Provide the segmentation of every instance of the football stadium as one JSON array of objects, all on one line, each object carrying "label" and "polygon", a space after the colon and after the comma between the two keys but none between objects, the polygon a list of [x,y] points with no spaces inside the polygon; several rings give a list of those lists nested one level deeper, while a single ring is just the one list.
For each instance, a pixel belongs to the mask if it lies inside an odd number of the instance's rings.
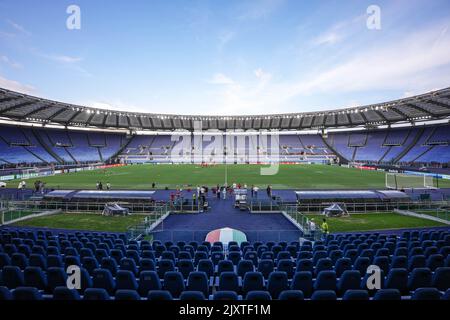
[{"label": "football stadium", "polygon": [[[66,66],[56,68],[54,79],[45,74],[33,74],[37,79],[24,75],[26,66],[13,66],[24,57],[8,53],[19,43],[25,47],[35,35],[53,37],[52,32],[37,25],[54,25],[50,22],[20,20],[14,2],[6,1],[7,12],[0,15],[6,22],[0,25],[0,104],[0,300],[177,300],[181,301],[222,300],[266,303],[270,300],[431,300],[450,301],[450,79],[425,86],[418,75],[412,74],[408,80],[395,85],[387,80],[383,87],[395,89],[359,89],[346,81],[328,89],[346,92],[356,100],[369,102],[335,105],[336,94],[323,94],[326,107],[297,107],[291,110],[274,104],[271,110],[262,107],[237,109],[148,107],[129,108],[121,102],[109,105],[89,104],[77,96],[113,95],[127,99],[127,82],[134,82],[132,78],[115,77],[112,91],[99,92],[107,85],[93,85],[108,73],[75,87],[57,73],[80,71],[83,60],[68,57],[55,59]],[[91,15],[96,15],[95,6],[82,2],[62,14],[64,32],[95,33]],[[6,65],[38,89],[29,89],[3,77],[9,74]],[[124,60],[114,62],[116,69],[126,68],[129,59],[141,57],[133,52],[121,51]],[[81,29],[72,31],[68,23],[77,17],[77,9],[86,14]],[[446,28],[437,39],[428,59],[450,38]],[[153,7],[163,15],[175,2],[134,5]],[[174,79],[171,95],[187,98],[179,81]],[[234,35],[222,39],[220,51],[235,41],[249,51]],[[87,39],[74,37],[70,40],[84,46],[86,56],[92,55]],[[358,4],[364,28],[371,11]],[[105,53],[105,58],[93,61],[108,68],[114,58]],[[234,80],[217,77],[230,90],[239,85]],[[162,22],[159,31],[173,42],[171,30]],[[200,57],[188,46],[183,54],[195,60]],[[426,79],[434,77],[435,66],[423,71]],[[131,89],[133,95],[150,96],[149,91]],[[394,91],[418,88],[413,94],[401,95]],[[448,74],[449,60],[436,72]],[[275,103],[268,92],[260,92],[269,103]],[[215,14],[222,5],[229,9],[231,2],[210,8]],[[128,5],[119,3],[110,5],[119,11]],[[448,3],[435,4],[448,14]],[[255,1],[256,8],[264,8],[266,1]],[[54,60],[54,56],[38,53],[42,59]],[[141,17],[138,8],[133,8],[131,16]],[[135,39],[126,39],[138,48],[141,44]],[[46,3],[54,15],[57,5]],[[276,32],[283,32],[284,24],[279,22]],[[372,81],[382,81],[383,77],[377,74]],[[8,36],[5,30],[16,32],[17,36]],[[450,57],[448,44],[443,56]],[[326,40],[334,45],[342,39]],[[375,32],[392,32],[388,27]],[[391,11],[386,3],[387,21]],[[241,103],[234,98],[226,103]],[[265,77],[257,69],[256,77]],[[239,0],[235,5],[250,4]],[[336,32],[347,26],[337,25]]]}]

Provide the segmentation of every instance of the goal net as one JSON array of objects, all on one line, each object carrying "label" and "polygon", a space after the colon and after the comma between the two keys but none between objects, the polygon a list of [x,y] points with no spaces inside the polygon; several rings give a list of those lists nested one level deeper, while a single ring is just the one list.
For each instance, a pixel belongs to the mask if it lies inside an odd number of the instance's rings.
[{"label": "goal net", "polygon": [[412,175],[396,173],[386,173],[386,188],[393,189],[397,189],[420,188],[437,188],[437,182],[435,177],[427,175]]}]

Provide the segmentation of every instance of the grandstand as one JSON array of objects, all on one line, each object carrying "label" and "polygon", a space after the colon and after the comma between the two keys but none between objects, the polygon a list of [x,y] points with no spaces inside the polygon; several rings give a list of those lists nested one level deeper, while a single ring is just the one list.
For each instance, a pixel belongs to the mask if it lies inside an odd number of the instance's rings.
[{"label": "grandstand", "polygon": [[[450,147],[449,142],[450,88],[409,98],[372,105],[325,112],[233,117],[146,114],[112,111],[67,104],[0,89],[0,179],[8,184],[0,192],[1,223],[0,232],[0,299],[127,300],[400,300],[450,299],[450,277],[449,176]],[[329,219],[332,234],[326,234],[313,222],[322,220],[321,212],[333,203],[340,203],[351,216]],[[74,290],[66,286],[66,268],[80,266],[81,286]],[[132,215],[120,217],[101,216],[105,205],[116,202]],[[381,286],[375,289],[367,287],[370,264],[378,267]],[[260,169],[277,163],[279,172],[274,175],[260,175]],[[197,186],[210,187],[205,193],[197,191]],[[100,182],[106,186],[102,190],[93,190]],[[232,183],[239,183],[241,191],[233,190]],[[23,181],[28,184],[17,191],[17,184]],[[265,190],[268,184],[275,188],[270,192]],[[212,233],[217,240],[207,242]]]}]

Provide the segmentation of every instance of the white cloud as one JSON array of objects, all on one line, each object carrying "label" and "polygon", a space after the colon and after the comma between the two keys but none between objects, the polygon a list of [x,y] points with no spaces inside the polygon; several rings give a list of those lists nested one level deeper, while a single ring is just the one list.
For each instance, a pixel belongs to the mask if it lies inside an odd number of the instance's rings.
[{"label": "white cloud", "polygon": [[36,89],[33,86],[29,85],[23,84],[17,81],[8,79],[3,77],[0,74],[0,86],[1,88],[5,88],[10,90],[19,92],[27,94],[31,94],[35,93]]},{"label": "white cloud", "polygon": [[217,85],[229,85],[234,84],[234,81],[232,79],[221,73],[215,73],[212,78],[209,82],[209,83]]},{"label": "white cloud", "polygon": [[[357,52],[351,57],[340,63],[309,75],[301,75],[297,78],[289,81],[274,81],[272,75],[260,69],[255,70],[250,80],[232,79],[221,74],[214,75],[215,82],[228,85],[220,87],[210,95],[210,105],[218,106],[212,110],[215,114],[253,114],[291,112],[295,101],[300,101],[294,105],[301,105],[301,98],[315,99],[323,94],[337,94],[342,95],[368,91],[373,92],[385,90],[394,90],[405,92],[409,95],[421,93],[448,86],[450,82],[450,35],[448,31],[441,27],[432,27],[420,32],[413,33],[399,41],[393,41],[381,47],[374,47]],[[301,109],[304,111],[321,109],[316,105],[312,105]],[[331,101],[327,107],[340,108]],[[211,113],[211,109],[204,106],[203,111]],[[353,105],[355,100],[350,100]]]},{"label": "white cloud", "polygon": [[4,55],[1,55],[0,58],[0,62],[1,62],[8,65],[9,66],[16,69],[22,69],[23,67],[22,65],[16,62],[11,60],[11,59]]},{"label": "white cloud", "polygon": [[83,60],[82,58],[78,57],[73,57],[65,55],[42,55],[46,58],[57,62],[68,64],[71,64],[79,62]]},{"label": "white cloud", "polygon": [[284,3],[284,0],[262,0],[258,1],[254,1],[242,2],[241,8],[243,13],[237,17],[241,20],[255,20],[265,18],[272,14],[275,11]]},{"label": "white cloud", "polygon": [[365,21],[364,23],[365,15],[360,15],[348,20],[342,21],[333,25],[327,30],[316,37],[312,40],[312,44],[316,46],[325,45],[333,45],[347,38],[356,32],[358,32],[363,25],[365,28]]},{"label": "white cloud", "polygon": [[21,25],[11,20],[7,20],[7,23],[17,31],[28,36],[32,35],[30,34],[32,33],[27,30]]},{"label": "white cloud", "polygon": [[235,34],[235,32],[233,31],[225,31],[221,33],[218,38],[218,50],[221,51],[222,51],[227,44],[234,38]]}]

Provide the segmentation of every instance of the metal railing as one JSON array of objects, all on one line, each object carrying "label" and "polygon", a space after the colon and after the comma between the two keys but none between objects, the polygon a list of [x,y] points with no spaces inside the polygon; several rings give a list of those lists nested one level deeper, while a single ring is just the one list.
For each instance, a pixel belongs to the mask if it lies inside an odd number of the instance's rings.
[{"label": "metal railing", "polygon": [[[172,242],[181,241],[195,241],[200,242],[205,241],[207,234],[212,230],[166,230],[158,228],[149,232],[150,237],[163,241],[174,241]],[[278,242],[283,241],[299,241],[302,233],[298,230],[241,230],[246,236],[248,241],[263,241],[261,242],[274,241]]]},{"label": "metal railing", "polygon": [[[450,206],[450,201],[409,201],[407,202],[378,202],[356,203],[345,203],[346,209],[349,213],[359,213],[382,212],[390,212],[395,209],[404,210],[436,210],[446,206]],[[280,211],[287,206],[298,208],[298,211],[307,214],[311,213],[312,214],[322,213],[324,209],[337,202],[311,203],[310,204],[304,203],[290,203],[272,200],[253,200],[249,203],[249,207],[252,212],[276,211]]]},{"label": "metal railing", "polygon": [[159,224],[163,224],[163,217],[171,212],[170,204],[165,204],[154,208],[154,211],[150,214],[149,214],[143,219],[141,223],[131,226],[127,227],[127,238],[131,240],[132,239],[138,239],[150,235],[153,229]]},{"label": "metal railing", "polygon": [[[67,202],[45,201],[2,201],[4,208],[14,208],[14,210],[21,210],[42,211],[55,210],[59,209],[65,212],[84,212],[101,213],[105,206],[105,202]],[[150,213],[156,210],[162,204],[154,203],[127,203],[117,202],[123,207],[129,209],[130,213],[138,214],[141,213]]]}]

